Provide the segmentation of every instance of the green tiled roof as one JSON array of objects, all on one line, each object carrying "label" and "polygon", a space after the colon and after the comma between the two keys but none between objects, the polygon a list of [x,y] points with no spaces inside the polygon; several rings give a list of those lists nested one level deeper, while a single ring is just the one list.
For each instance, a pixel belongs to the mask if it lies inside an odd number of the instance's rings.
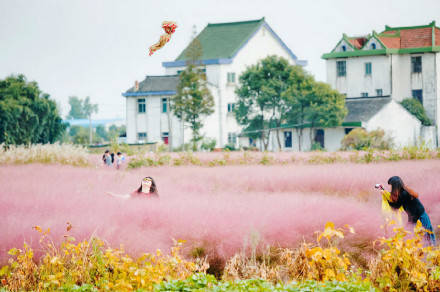
[{"label": "green tiled roof", "polygon": [[[226,23],[208,24],[202,32],[196,37],[201,44],[203,52],[201,59],[204,60],[226,58],[231,58],[252,35],[260,26],[264,22],[264,18],[250,21]],[[187,47],[176,59],[175,61],[184,61],[187,59],[185,55]]]}]

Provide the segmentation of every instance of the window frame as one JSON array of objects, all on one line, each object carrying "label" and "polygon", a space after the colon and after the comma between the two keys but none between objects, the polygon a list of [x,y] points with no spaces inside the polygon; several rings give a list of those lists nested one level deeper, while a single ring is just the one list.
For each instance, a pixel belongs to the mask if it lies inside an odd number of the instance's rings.
[{"label": "window frame", "polygon": [[[423,66],[422,65],[422,56],[411,56],[411,73],[414,74],[418,73],[422,73]],[[415,61],[417,60],[421,61],[419,62]]]},{"label": "window frame", "polygon": [[[137,140],[139,141],[143,141],[147,142],[147,132],[138,132],[137,135]],[[141,136],[142,133],[142,138]],[[142,139],[143,138],[145,139]]]},{"label": "window frame", "polygon": [[364,71],[365,69],[364,73],[365,71],[365,76],[372,76],[372,63],[370,62],[365,62],[364,65],[365,63]]},{"label": "window frame", "polygon": [[162,105],[161,109],[161,113],[167,113],[168,111],[168,98],[161,98],[161,105]]},{"label": "window frame", "polygon": [[236,77],[235,72],[227,72],[227,83],[232,84],[236,82]]},{"label": "window frame", "polygon": [[[140,114],[145,114],[146,112],[146,98],[138,98],[137,101],[137,113]],[[142,108],[143,110],[143,111],[141,110]]]},{"label": "window frame", "polygon": [[[336,73],[337,77],[345,77],[347,75],[346,64],[346,60],[340,60],[336,61]],[[343,67],[342,65],[343,63]]]}]

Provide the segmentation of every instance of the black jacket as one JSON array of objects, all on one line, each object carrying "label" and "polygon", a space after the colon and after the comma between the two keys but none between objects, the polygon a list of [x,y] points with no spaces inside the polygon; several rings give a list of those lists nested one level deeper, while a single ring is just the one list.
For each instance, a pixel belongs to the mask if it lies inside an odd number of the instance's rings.
[{"label": "black jacket", "polygon": [[412,196],[405,190],[403,190],[400,194],[397,201],[395,202],[390,202],[389,200],[389,204],[392,208],[397,209],[403,206],[404,209],[408,215],[408,222],[416,223],[417,221],[420,217],[425,211],[424,207],[418,198],[416,198]]}]

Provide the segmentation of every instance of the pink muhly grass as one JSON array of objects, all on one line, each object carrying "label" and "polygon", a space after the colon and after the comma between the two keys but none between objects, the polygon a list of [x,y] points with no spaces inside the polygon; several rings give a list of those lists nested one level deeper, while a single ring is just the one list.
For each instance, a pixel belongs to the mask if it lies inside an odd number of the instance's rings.
[{"label": "pink muhly grass", "polygon": [[[172,244],[172,239],[188,239],[188,247],[201,246],[223,257],[228,257],[244,248],[245,244],[253,234],[258,234],[262,244],[289,247],[297,246],[303,239],[313,243],[316,239],[314,231],[322,230],[326,221],[333,221],[338,228],[346,224],[355,228],[357,234],[348,236],[346,244],[372,241],[383,234],[380,226],[383,222],[380,211],[380,195],[373,187],[375,183],[382,183],[385,187],[388,177],[398,175],[410,186],[418,192],[434,227],[440,223],[439,173],[440,167],[437,161],[406,161],[375,164],[290,165],[282,166],[228,166],[211,168],[191,166],[148,168],[125,171],[118,171],[106,167],[86,168],[38,164],[0,167],[0,211],[3,216],[0,222],[0,262],[5,263],[9,248],[22,246],[24,241],[39,249],[39,234],[31,228],[37,224],[45,229],[51,228],[51,236],[58,244],[65,233],[66,222],[72,222],[73,228],[69,233],[80,241],[96,235],[115,247],[123,244],[128,253],[134,254],[157,249],[167,250]],[[141,198],[125,200],[105,195],[107,191],[121,194],[135,191],[144,176],[152,176],[157,183],[160,200],[150,200]]]}]

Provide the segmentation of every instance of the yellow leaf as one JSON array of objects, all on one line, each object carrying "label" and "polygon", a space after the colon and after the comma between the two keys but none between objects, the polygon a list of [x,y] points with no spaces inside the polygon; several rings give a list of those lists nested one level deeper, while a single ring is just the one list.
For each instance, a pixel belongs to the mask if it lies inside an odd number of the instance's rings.
[{"label": "yellow leaf", "polygon": [[40,226],[36,225],[38,226],[33,226],[33,230],[34,229],[41,233],[43,232]]}]

